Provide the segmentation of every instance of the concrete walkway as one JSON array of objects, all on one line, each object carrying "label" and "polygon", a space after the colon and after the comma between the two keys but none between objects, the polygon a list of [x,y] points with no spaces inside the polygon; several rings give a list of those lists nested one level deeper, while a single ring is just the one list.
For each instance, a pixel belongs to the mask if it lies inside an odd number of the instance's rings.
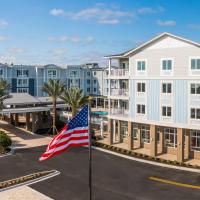
[{"label": "concrete walkway", "polygon": [[19,187],[12,189],[1,192],[0,199],[5,200],[54,200],[41,193],[27,186],[22,186],[20,187]]},{"label": "concrete walkway", "polygon": [[13,146],[14,149],[25,148],[39,147],[40,146],[47,145],[51,140],[51,138],[50,137],[46,137],[34,134],[29,134],[31,133],[24,130],[18,128],[4,121],[0,121],[0,130],[4,130],[11,138],[13,142],[12,146]]}]

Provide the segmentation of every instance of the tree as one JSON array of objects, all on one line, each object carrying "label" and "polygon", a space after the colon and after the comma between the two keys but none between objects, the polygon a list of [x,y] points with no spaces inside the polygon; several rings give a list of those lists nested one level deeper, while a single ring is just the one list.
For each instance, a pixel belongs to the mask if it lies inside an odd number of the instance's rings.
[{"label": "tree", "polygon": [[48,94],[48,96],[52,98],[53,108],[53,134],[57,133],[55,132],[56,128],[56,105],[58,97],[60,97],[64,90],[64,86],[63,82],[59,81],[61,80],[54,79],[50,79],[46,84],[45,82],[43,87],[42,90]]},{"label": "tree", "polygon": [[64,90],[64,91],[60,98],[65,101],[65,103],[69,105],[71,107],[72,111],[72,116],[73,118],[76,114],[79,108],[80,108],[85,104],[90,102],[91,98],[92,97],[86,96],[84,96],[83,92],[84,91],[78,88],[71,88],[67,90]]},{"label": "tree", "polygon": [[8,93],[10,88],[10,84],[8,84],[6,80],[0,79],[0,110],[4,109],[3,108],[3,101],[8,98],[9,98],[9,93]]}]

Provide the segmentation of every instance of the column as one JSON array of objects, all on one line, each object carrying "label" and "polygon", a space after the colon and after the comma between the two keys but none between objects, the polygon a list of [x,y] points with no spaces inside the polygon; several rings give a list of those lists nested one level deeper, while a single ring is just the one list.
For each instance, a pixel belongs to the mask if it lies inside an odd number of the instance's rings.
[{"label": "column", "polygon": [[11,113],[10,116],[10,124],[13,124],[14,118],[14,114]]},{"label": "column", "polygon": [[163,127],[160,127],[160,145],[161,153],[164,153],[164,131]]},{"label": "column", "polygon": [[42,113],[40,112],[37,113],[38,121],[38,128],[42,128],[44,124],[42,120]]},{"label": "column", "polygon": [[150,125],[150,155],[153,157],[155,157],[157,153],[157,145],[156,136],[156,132],[155,125]]},{"label": "column", "polygon": [[177,161],[179,162],[183,162],[184,158],[184,144],[183,129],[181,128],[177,128]]},{"label": "column", "polygon": [[119,121],[118,119],[118,135],[119,139],[118,137],[120,143],[121,141],[122,143],[121,132],[120,119]]},{"label": "column", "polygon": [[128,121],[128,149],[131,150],[133,149],[133,139],[132,126],[132,122],[130,121]]},{"label": "column", "polygon": [[26,130],[29,130],[30,118],[30,113],[26,113]]},{"label": "column", "polygon": [[190,131],[191,130],[187,129],[185,131],[185,159],[189,159],[190,157]]},{"label": "column", "polygon": [[113,118],[113,142],[117,141],[116,140],[116,122]]},{"label": "column", "polygon": [[33,133],[36,132],[36,114],[35,113],[31,113],[32,123],[32,131]]},{"label": "column", "polygon": [[15,126],[18,126],[19,122],[19,114],[17,112],[15,115]]},{"label": "column", "polygon": [[138,146],[139,144],[138,148],[141,148],[141,126],[142,125],[138,124],[138,130],[137,128],[138,138]]},{"label": "column", "polygon": [[108,119],[108,144],[111,145],[113,144],[113,140],[112,127],[112,119]]}]

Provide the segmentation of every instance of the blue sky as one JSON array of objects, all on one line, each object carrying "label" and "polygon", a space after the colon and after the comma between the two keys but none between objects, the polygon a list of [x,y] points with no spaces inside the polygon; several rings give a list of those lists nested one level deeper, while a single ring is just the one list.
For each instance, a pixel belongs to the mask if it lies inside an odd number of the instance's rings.
[{"label": "blue sky", "polygon": [[194,0],[103,0],[4,0],[0,0],[0,62],[14,63],[19,64],[45,64],[52,63],[61,65],[72,64],[79,64],[87,62],[100,62],[103,66],[105,62],[103,56],[109,54],[118,53],[136,46],[160,33],[167,31],[193,40],[200,43],[200,20],[199,15],[200,1]]}]

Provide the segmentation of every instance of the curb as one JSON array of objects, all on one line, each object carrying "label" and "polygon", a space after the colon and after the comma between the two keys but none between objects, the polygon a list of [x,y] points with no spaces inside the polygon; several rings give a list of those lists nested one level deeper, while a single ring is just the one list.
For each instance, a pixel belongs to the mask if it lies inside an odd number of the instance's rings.
[{"label": "curb", "polygon": [[200,174],[200,170],[199,169],[195,169],[179,166],[170,165],[162,163],[160,163],[152,161],[142,159],[128,156],[129,155],[122,155],[122,154],[111,151],[98,147],[92,146],[92,148],[100,151],[114,155],[120,157],[131,160],[139,162],[148,164],[157,166],[162,167],[174,169],[179,170],[191,172],[198,173]]},{"label": "curb", "polygon": [[[17,183],[19,184],[12,185],[3,189],[0,189],[0,192],[15,188],[17,188],[17,187],[26,185],[26,186],[34,184],[45,180],[51,178],[60,174],[60,172],[56,170],[50,170],[54,172],[53,173],[40,177],[36,178],[32,180],[27,181],[22,183]],[[5,181],[5,182],[13,180],[14,179],[12,179]],[[49,171],[43,171],[46,172],[51,172]],[[30,175],[25,175],[28,176]],[[18,178],[20,178],[19,176]]]}]

